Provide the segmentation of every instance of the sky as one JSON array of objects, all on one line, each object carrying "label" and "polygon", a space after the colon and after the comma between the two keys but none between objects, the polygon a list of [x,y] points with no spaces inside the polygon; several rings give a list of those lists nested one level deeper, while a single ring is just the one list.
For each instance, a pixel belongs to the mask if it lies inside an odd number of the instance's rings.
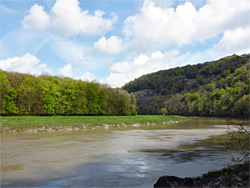
[{"label": "sky", "polygon": [[250,53],[250,0],[244,0],[114,0],[0,0],[0,70],[12,71],[37,75],[46,74],[69,77],[86,81],[95,81],[114,87],[121,87],[126,83],[145,74],[189,64],[196,64],[214,60],[234,54],[240,54]]}]

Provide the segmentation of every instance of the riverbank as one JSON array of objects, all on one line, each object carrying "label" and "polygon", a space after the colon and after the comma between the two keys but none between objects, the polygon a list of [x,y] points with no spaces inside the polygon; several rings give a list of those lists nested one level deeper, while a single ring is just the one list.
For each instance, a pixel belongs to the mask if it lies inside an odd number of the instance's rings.
[{"label": "riverbank", "polygon": [[153,126],[159,124],[167,124],[176,123],[180,121],[187,120],[187,117],[172,115],[165,116],[159,115],[140,115],[136,116],[2,116],[0,120],[1,124],[0,133],[19,133],[24,132],[29,133],[61,131],[73,131],[89,129],[107,129],[119,127],[130,127]]},{"label": "riverbank", "polygon": [[201,177],[193,178],[180,178],[173,176],[166,176],[160,177],[154,187],[200,187],[212,188],[217,187],[249,187],[249,161],[242,164],[238,164],[225,168],[221,170],[209,172],[205,174],[204,173]]}]

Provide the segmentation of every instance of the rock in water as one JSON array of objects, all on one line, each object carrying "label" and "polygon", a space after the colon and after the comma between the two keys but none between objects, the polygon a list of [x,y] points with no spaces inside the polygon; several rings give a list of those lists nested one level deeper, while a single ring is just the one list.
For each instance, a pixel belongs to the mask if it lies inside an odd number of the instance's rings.
[{"label": "rock in water", "polygon": [[181,178],[174,176],[163,176],[159,178],[156,184],[154,184],[154,188],[158,188],[163,187],[168,188],[185,187],[194,187],[194,183],[192,178]]}]

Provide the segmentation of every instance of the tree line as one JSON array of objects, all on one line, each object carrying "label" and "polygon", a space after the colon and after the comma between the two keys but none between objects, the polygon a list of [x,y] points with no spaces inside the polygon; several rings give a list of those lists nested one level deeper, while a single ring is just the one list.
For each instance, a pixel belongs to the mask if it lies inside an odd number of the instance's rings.
[{"label": "tree line", "polygon": [[249,93],[250,89],[250,62],[249,64],[250,54],[240,56],[234,55],[219,59],[219,60],[196,65],[189,65],[145,75],[126,84],[122,87],[130,92],[134,92],[137,99],[138,113],[141,114],[159,114],[161,108],[166,108],[170,114],[187,115],[216,116],[242,116],[249,117],[249,101],[250,97]]},{"label": "tree line", "polygon": [[3,115],[137,115],[135,97],[133,93],[129,94],[127,91],[120,89],[114,89],[102,84],[94,82],[88,82],[80,80],[76,80],[66,77],[62,77],[46,75],[36,76],[28,74],[24,74],[13,72],[8,72],[0,70],[0,114]]}]

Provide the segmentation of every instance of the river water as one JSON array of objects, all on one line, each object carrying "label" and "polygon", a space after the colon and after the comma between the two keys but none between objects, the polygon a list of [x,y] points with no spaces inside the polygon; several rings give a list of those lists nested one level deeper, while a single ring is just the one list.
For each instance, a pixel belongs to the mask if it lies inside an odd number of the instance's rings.
[{"label": "river water", "polygon": [[220,145],[216,145],[214,141],[220,139],[222,135],[226,135],[230,123],[222,119],[197,118],[195,119],[173,124],[139,128],[124,128],[108,130],[94,130],[67,132],[37,133],[1,134],[1,187],[152,187],[159,177],[165,175],[173,175],[183,177],[191,177],[198,176],[209,171],[219,169],[231,164],[231,158],[235,153],[231,151],[227,151]]}]

